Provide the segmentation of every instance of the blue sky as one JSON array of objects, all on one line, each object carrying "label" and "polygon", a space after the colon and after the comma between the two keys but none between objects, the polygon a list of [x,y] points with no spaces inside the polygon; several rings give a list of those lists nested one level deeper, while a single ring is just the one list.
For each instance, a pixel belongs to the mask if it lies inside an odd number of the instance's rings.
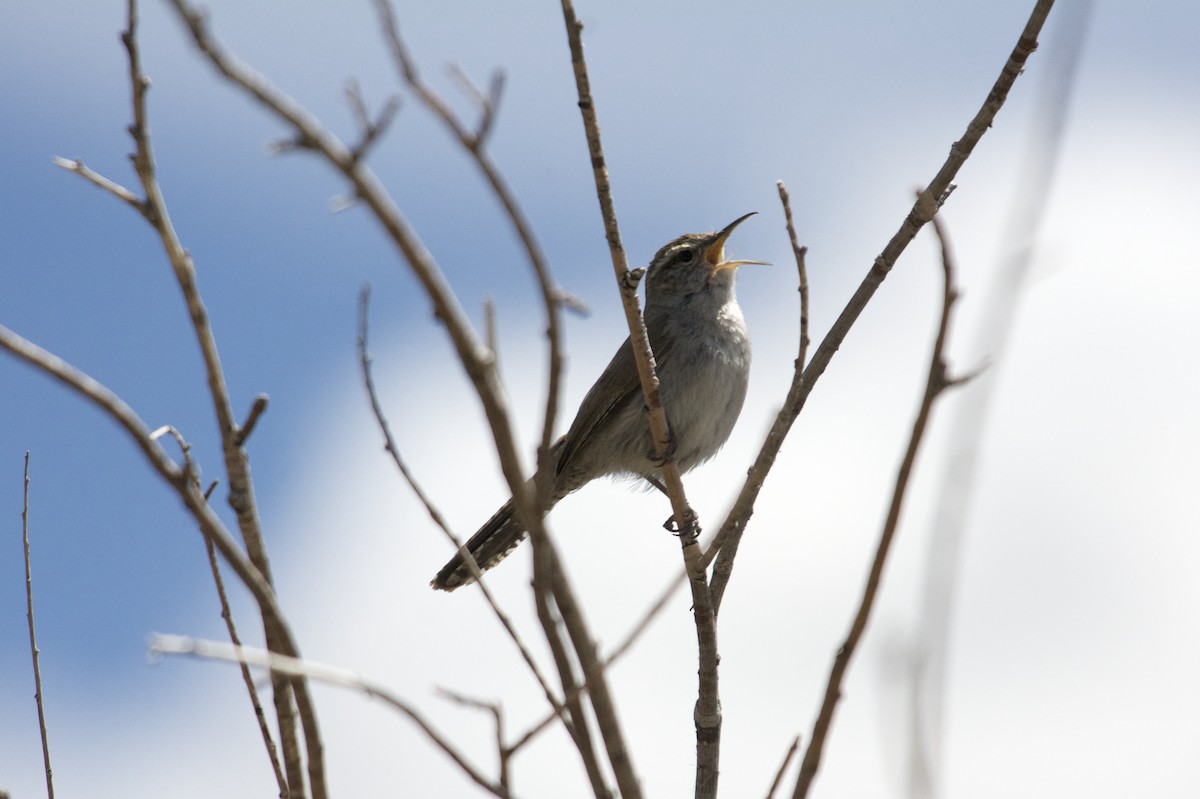
[{"label": "blue sky", "polygon": [[[1198,417],[1195,220],[1200,217],[1200,65],[1191,3],[1096,3],[1054,188],[1008,358],[994,367],[996,399],[965,550],[951,664],[945,775],[950,795],[1012,796],[1034,783],[1059,796],[1193,795],[1200,786],[1196,632]],[[212,75],[163,3],[143,8],[142,48],[159,173],[178,233],[194,256],[236,408],[267,392],[272,401],[249,446],[282,600],[308,656],[362,671],[412,698],[484,765],[491,755],[486,721],[433,697],[434,684],[505,700],[514,732],[541,713],[536,691],[474,594],[433,595],[425,584],[449,552],[384,459],[355,371],[354,320],[358,287],[372,284],[376,373],[402,449],[461,534],[468,534],[506,497],[477,407],[417,286],[361,209],[330,212],[341,184],[309,155],[267,155],[282,128]],[[686,481],[708,524],[725,510],[787,383],[796,340],[795,280],[773,181],[787,182],[811,269],[814,336],[825,330],[981,101],[1016,39],[1031,3],[608,3],[579,6],[625,247],[636,264],[679,233],[717,228],[751,209],[761,212],[732,238],[731,252],[776,266],[742,270],[738,293],[757,348],[748,406],[726,451]],[[120,431],[80,400],[7,356],[0,360],[0,608],[0,788],[34,796],[41,780],[25,625],[19,526],[22,456],[32,450],[31,525],[39,637],[57,784],[64,795],[266,795],[272,790],[235,672],[224,665],[145,659],[148,632],[222,635],[198,533]],[[46,2],[0,9],[0,322],[69,360],[121,394],[151,426],[172,423],[187,436],[207,476],[219,475],[220,456],[195,345],[172,276],[148,226],[128,208],[50,163],[68,156],[132,187],[122,2]],[[827,665],[851,614],[917,397],[938,298],[935,249],[924,233],[905,255],[818,386],[765,491],[721,617],[726,731],[723,783],[729,795],[762,795],[792,735],[809,730]],[[568,416],[623,336],[556,4],[455,2],[399,5],[401,26],[428,79],[469,113],[443,68],[454,62],[479,82],[503,67],[508,85],[491,149],[527,210],[559,281],[593,309],[568,321]],[[400,116],[370,160],[478,323],[486,297],[498,305],[502,369],[530,453],[544,384],[538,302],[515,240],[469,163],[417,103],[404,96]],[[901,795],[903,702],[893,657],[909,640],[953,395],[939,409],[867,646],[853,669],[818,788],[824,796]],[[342,90],[352,76],[376,106],[397,88],[368,3],[210,1],[217,36],[344,136],[354,131]],[[591,486],[556,509],[552,522],[605,645],[617,641],[678,567],[676,549],[658,530],[662,501],[615,484]],[[955,366],[969,369],[971,331],[992,284],[1054,24],[944,210],[962,267]],[[647,793],[678,796],[690,787],[695,653],[682,595],[613,677]],[[335,792],[363,796],[472,790],[400,720],[356,697],[319,690]],[[557,732],[515,764],[520,796],[559,796],[583,786]],[[526,553],[508,561],[491,582],[532,637]]]}]

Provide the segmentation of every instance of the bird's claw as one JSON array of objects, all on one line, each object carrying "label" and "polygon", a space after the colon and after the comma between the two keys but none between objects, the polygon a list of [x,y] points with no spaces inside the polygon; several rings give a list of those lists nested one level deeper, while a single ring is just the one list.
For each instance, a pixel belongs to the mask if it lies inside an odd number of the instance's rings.
[{"label": "bird's claw", "polygon": [[688,507],[685,512],[685,524],[682,528],[678,523],[673,513],[663,524],[664,529],[677,536],[681,536],[687,533],[693,541],[697,539],[701,533],[701,529],[698,523],[698,516],[692,508]]}]

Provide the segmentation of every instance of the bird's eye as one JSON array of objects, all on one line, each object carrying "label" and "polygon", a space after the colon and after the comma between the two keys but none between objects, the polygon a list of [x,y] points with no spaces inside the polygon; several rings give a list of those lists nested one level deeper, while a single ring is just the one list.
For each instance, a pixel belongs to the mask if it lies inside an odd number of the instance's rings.
[{"label": "bird's eye", "polygon": [[686,264],[692,262],[695,256],[695,251],[689,247],[680,251],[677,257],[679,262]]}]

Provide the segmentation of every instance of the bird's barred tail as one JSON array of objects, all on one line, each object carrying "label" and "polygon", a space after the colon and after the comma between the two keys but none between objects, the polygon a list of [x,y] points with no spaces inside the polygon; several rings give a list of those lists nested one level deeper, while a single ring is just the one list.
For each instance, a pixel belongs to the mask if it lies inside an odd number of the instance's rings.
[{"label": "bird's barred tail", "polygon": [[[481,571],[487,571],[506,557],[526,536],[527,532],[516,514],[511,498],[471,537],[466,546]],[[474,582],[475,578],[460,551],[454,555],[431,582],[433,589],[452,591],[459,587]]]}]

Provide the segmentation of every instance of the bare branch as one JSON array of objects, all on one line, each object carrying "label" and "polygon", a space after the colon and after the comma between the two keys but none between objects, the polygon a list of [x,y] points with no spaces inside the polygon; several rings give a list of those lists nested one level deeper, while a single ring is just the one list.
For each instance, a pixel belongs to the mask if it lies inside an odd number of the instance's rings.
[{"label": "bare branch", "polygon": [[533,533],[542,530],[540,515],[536,511],[530,491],[526,488],[511,422],[492,355],[480,342],[439,268],[375,175],[354,157],[350,149],[289,97],[272,86],[261,76],[226,52],[210,34],[206,18],[188,0],[171,0],[171,4],[188,30],[195,45],[222,77],[253,98],[266,110],[292,128],[297,139],[305,141],[346,179],[355,194],[370,210],[408,264],[428,295],[436,316],[445,326],[459,359],[479,398],[490,426],[502,470],[521,518]]},{"label": "bare branch", "polygon": [[499,702],[491,702],[472,698],[446,688],[438,688],[438,693],[456,703],[489,713],[493,718],[499,767],[499,783],[505,791],[510,791],[509,776],[509,762],[513,751],[505,745],[504,736],[503,710]]},{"label": "bare branch", "polygon": [[[247,554],[256,571],[269,586],[272,581],[268,557],[262,534],[247,455],[242,447],[215,340],[197,284],[194,264],[172,224],[157,177],[155,158],[150,139],[145,96],[150,84],[141,68],[137,36],[137,0],[127,0],[128,29],[121,35],[128,56],[133,118],[129,131],[135,145],[133,164],[145,194],[145,217],[157,232],[187,306],[193,330],[202,355],[229,482],[229,503],[235,512]],[[312,701],[302,677],[291,683],[280,675],[272,675],[276,712],[291,798],[296,799],[303,795],[304,776],[295,729],[295,716],[298,711],[305,734],[308,778],[314,799],[326,799],[322,746]],[[281,628],[282,617],[263,611],[264,629],[268,649],[299,657],[289,632]]]},{"label": "bare branch", "polygon": [[53,163],[63,169],[73,172],[131,206],[141,214],[146,215],[147,207],[143,201],[122,185],[116,183],[86,167],[81,160],[73,160],[55,156]]},{"label": "bare branch", "polygon": [[[676,576],[662,592],[659,597],[647,610],[622,641],[604,660],[599,673],[606,673],[623,655],[627,653],[665,607],[672,596],[687,579],[687,574],[685,569]],[[555,719],[555,714],[548,714],[519,738],[510,748],[514,752],[531,740]],[[589,684],[586,680],[565,696],[568,702],[590,688]]]},{"label": "bare branch", "polygon": [[370,287],[365,285],[360,294],[359,307],[358,346],[364,386],[376,421],[385,440],[385,448],[403,478],[435,524],[459,550],[482,592],[486,602],[513,642],[543,691],[556,716],[567,722],[563,708],[507,614],[500,608],[493,594],[486,585],[481,571],[473,556],[451,529],[440,511],[417,481],[402,457],[382,408],[374,382],[368,347],[368,326]]},{"label": "bare branch", "polygon": [[947,378],[944,356],[952,310],[957,294],[954,284],[954,267],[938,221],[934,218],[934,227],[943,244],[942,268],[944,276],[941,314],[937,333],[931,355],[923,397],[895,483],[888,512],[858,608],[844,643],[838,650],[828,679],[823,700],[806,749],[792,799],[805,797],[817,772],[846,671],[864,633],[873,608],[890,548],[894,538],[909,480],[935,401],[954,382]]},{"label": "bare branch", "polygon": [[471,139],[482,147],[491,131],[494,122],[497,116],[505,82],[505,73],[499,68],[492,73],[488,94],[484,94],[455,63],[448,66],[449,76],[456,81],[460,87],[480,108],[480,118]]},{"label": "bare branch", "polygon": [[290,651],[296,651],[296,645],[271,587],[241,550],[209,505],[204,495],[182,469],[172,461],[152,438],[150,429],[125,402],[100,383],[56,356],[0,325],[0,347],[59,381],[109,416],[139,448],[148,462],[165,482],[174,489],[197,523],[202,534],[213,543],[254,597],[267,623],[281,635],[282,645]]},{"label": "bare branch", "polygon": [[24,463],[22,526],[27,606],[27,617],[30,647],[35,685],[35,696],[48,799],[54,799],[53,773],[50,760],[40,669],[40,651],[37,647],[35,629],[31,568],[30,545],[28,528],[29,512],[29,491],[30,479],[29,474],[30,452],[26,450]]},{"label": "bare branch", "polygon": [[373,121],[370,115],[365,100],[362,95],[361,88],[357,81],[351,80],[346,87],[346,98],[359,129],[361,139],[351,150],[354,160],[364,159],[371,147],[379,141],[389,127],[400,107],[399,96],[390,96]]},{"label": "bare branch", "polygon": [[269,401],[269,397],[265,394],[260,394],[255,399],[250,409],[244,422],[239,426],[235,435],[235,443],[241,447],[252,433],[259,419],[268,407]]},{"label": "bare branch", "polygon": [[[759,459],[770,449],[772,461],[791,426],[832,357],[844,341],[849,331],[893,266],[923,225],[930,220],[953,190],[952,181],[993,121],[1030,55],[1037,48],[1037,38],[1053,4],[1053,0],[1038,0],[1017,43],[987,97],[960,139],[953,143],[946,161],[913,206],[900,228],[892,237],[818,347],[800,380],[789,393],[785,406],[789,418],[780,431],[772,428]],[[766,475],[752,470],[734,507],[703,557],[702,564],[707,566],[734,533],[744,527],[753,511],[754,502]]]},{"label": "bare branch", "polygon": [[463,770],[475,783],[495,796],[507,799],[511,796],[503,787],[490,781],[474,766],[411,705],[383,685],[367,679],[350,670],[283,655],[266,650],[173,635],[153,634],[147,647],[153,655],[186,655],[206,659],[242,663],[297,677],[305,677],[325,683],[354,690],[368,697],[379,699],[408,718],[441,750]]},{"label": "bare branch", "polygon": [[780,786],[787,769],[799,748],[801,738],[798,734],[793,740],[783,759],[765,798],[772,799]]},{"label": "bare branch", "polygon": [[748,473],[746,482],[718,535],[703,557],[705,568],[716,554],[712,577],[712,587],[714,613],[718,613],[723,595],[732,571],[735,556],[761,486],[773,465],[784,440],[799,411],[797,402],[809,344],[809,294],[806,263],[807,248],[799,244],[793,220],[788,193],[782,181],[777,181],[777,187],[785,215],[787,230],[797,268],[800,318],[800,329],[798,351],[788,395]]},{"label": "bare branch", "polygon": [[[418,69],[401,36],[390,0],[375,0],[376,10],[399,77],[417,97],[444,125],[472,157],[502,206],[521,242],[538,284],[546,316],[546,332],[549,346],[547,392],[540,445],[538,449],[538,492],[550,492],[553,465],[549,454],[553,439],[558,409],[563,361],[561,346],[560,292],[552,280],[544,254],[520,205],[484,146],[496,112],[503,84],[503,73],[494,74],[489,97],[485,98],[459,70],[459,75],[484,110],[477,132],[473,133],[462,124],[445,103],[420,77]],[[528,521],[518,502],[518,513],[536,543],[542,528]],[[539,501],[536,507],[545,507],[545,501]]]}]

